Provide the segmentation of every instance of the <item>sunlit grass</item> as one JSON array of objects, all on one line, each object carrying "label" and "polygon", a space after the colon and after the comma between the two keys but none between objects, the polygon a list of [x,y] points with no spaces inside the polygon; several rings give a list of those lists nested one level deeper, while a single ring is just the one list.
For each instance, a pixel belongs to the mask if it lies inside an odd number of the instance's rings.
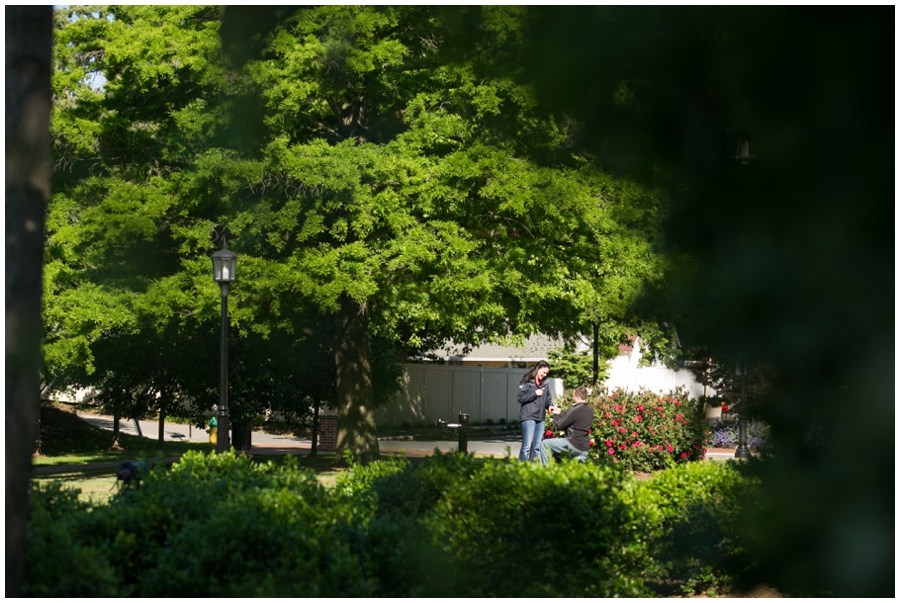
[{"label": "sunlit grass", "polygon": [[80,490],[79,499],[96,505],[107,504],[111,498],[119,493],[116,484],[115,466],[111,468],[95,468],[71,473],[47,475],[39,475],[33,478],[32,482],[39,485],[44,485],[54,482],[60,482],[64,489],[75,490]]}]

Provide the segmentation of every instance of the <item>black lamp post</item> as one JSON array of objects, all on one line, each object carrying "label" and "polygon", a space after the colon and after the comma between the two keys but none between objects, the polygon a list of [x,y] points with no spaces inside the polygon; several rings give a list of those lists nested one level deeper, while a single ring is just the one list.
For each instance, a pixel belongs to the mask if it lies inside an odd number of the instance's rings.
[{"label": "black lamp post", "polygon": [[747,411],[746,405],[745,390],[746,359],[743,353],[739,355],[738,364],[738,373],[741,379],[741,395],[738,407],[739,417],[739,442],[735,454],[735,458],[745,459],[750,457],[750,452],[748,444]]},{"label": "black lamp post", "polygon": [[[741,379],[741,392],[740,401],[738,406],[739,436],[738,446],[735,453],[735,458],[745,459],[750,457],[750,452],[748,444],[747,407],[745,392],[745,377],[747,368],[746,359],[746,355],[742,349],[738,357],[737,371]],[[744,138],[738,138],[736,153],[734,158],[744,170],[749,164],[749,160],[753,158],[749,152],[749,141]]]},{"label": "black lamp post", "polygon": [[213,268],[213,277],[215,282],[219,283],[221,294],[221,355],[220,378],[220,399],[217,414],[217,453],[223,453],[229,450],[230,446],[229,437],[229,425],[227,395],[227,365],[228,359],[227,350],[228,316],[227,302],[229,283],[236,281],[236,273],[237,255],[227,250],[224,238],[222,249],[211,256]]}]

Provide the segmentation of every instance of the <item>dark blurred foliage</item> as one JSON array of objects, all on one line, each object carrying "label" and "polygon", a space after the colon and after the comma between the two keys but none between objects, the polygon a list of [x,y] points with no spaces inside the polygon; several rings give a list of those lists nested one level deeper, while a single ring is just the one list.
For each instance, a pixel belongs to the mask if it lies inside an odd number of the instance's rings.
[{"label": "dark blurred foliage", "polygon": [[739,364],[745,360],[740,355],[734,356],[724,355],[711,350],[705,346],[693,346],[686,351],[687,355],[694,360],[685,363],[685,368],[691,372],[697,382],[715,391],[708,394],[710,398],[716,398],[726,403],[736,411],[741,410],[736,406],[742,397],[746,399],[749,412],[754,413],[774,395],[773,389],[775,376],[774,368],[763,359],[746,359],[746,369],[742,376]]},{"label": "dark blurred foliage", "polygon": [[[780,452],[765,474],[769,506],[755,527],[766,536],[762,561],[769,575],[796,592],[885,597],[894,594],[894,12],[892,7],[619,7],[533,8],[527,64],[543,102],[576,118],[581,124],[579,144],[592,151],[605,169],[663,186],[669,193],[668,248],[675,263],[671,301],[677,310],[679,331],[727,353],[766,358],[778,372],[778,393],[761,411],[772,426]],[[809,445],[812,429],[821,435],[818,446]]]},{"label": "dark blurred foliage", "polygon": [[235,66],[241,67],[251,60],[264,58],[271,43],[274,29],[303,7],[294,5],[276,5],[272,6],[246,5],[244,6],[229,6],[223,11],[220,32],[224,53]]}]

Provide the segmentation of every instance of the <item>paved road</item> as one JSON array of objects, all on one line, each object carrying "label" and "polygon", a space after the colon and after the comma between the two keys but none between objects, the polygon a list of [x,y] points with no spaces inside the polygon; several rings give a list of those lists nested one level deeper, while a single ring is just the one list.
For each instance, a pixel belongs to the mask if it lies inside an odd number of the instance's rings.
[{"label": "paved road", "polygon": [[[311,449],[311,440],[290,435],[277,435],[254,431],[251,438],[251,453],[301,453]],[[514,431],[499,432],[488,439],[472,439],[468,441],[468,452],[477,454],[501,457],[518,455],[521,442],[521,434]],[[458,441],[416,441],[387,438],[379,438],[379,447],[382,452],[398,453],[402,451],[411,456],[422,456],[432,454],[436,449],[444,453],[458,450]],[[208,442],[209,436],[205,430],[174,423],[166,423],[164,427],[164,440],[172,441]],[[78,417],[98,427],[111,431],[113,427],[113,417],[78,412]],[[158,436],[158,421],[140,421],[140,435],[156,440]],[[120,420],[120,432],[139,436],[134,420]],[[734,458],[734,450],[715,450],[707,452],[707,458]]]},{"label": "paved road", "polygon": [[[208,442],[210,437],[206,430],[180,424],[167,422],[164,426],[164,441],[173,441]],[[288,435],[272,435],[254,431],[251,440],[254,445],[299,446],[311,447],[310,439],[303,439]],[[154,440],[158,440],[159,421],[139,421],[140,433],[136,426],[135,421],[123,419],[120,422],[120,432],[131,435],[140,435]],[[113,417],[77,411],[77,415],[85,421],[103,429],[112,431],[113,427]]]}]

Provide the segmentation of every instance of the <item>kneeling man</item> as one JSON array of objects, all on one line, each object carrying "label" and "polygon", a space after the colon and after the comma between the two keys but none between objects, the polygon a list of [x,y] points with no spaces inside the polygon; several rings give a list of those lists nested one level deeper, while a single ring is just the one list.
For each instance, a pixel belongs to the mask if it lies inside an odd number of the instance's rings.
[{"label": "kneeling man", "polygon": [[558,430],[566,430],[566,437],[543,440],[540,449],[540,455],[541,463],[545,465],[549,463],[549,459],[552,453],[562,453],[567,454],[569,458],[583,462],[587,461],[590,444],[589,431],[593,423],[594,413],[592,408],[585,402],[588,394],[586,387],[580,386],[573,391],[573,406],[567,411],[563,413],[558,407],[551,405],[550,412],[554,415],[553,422]]}]

